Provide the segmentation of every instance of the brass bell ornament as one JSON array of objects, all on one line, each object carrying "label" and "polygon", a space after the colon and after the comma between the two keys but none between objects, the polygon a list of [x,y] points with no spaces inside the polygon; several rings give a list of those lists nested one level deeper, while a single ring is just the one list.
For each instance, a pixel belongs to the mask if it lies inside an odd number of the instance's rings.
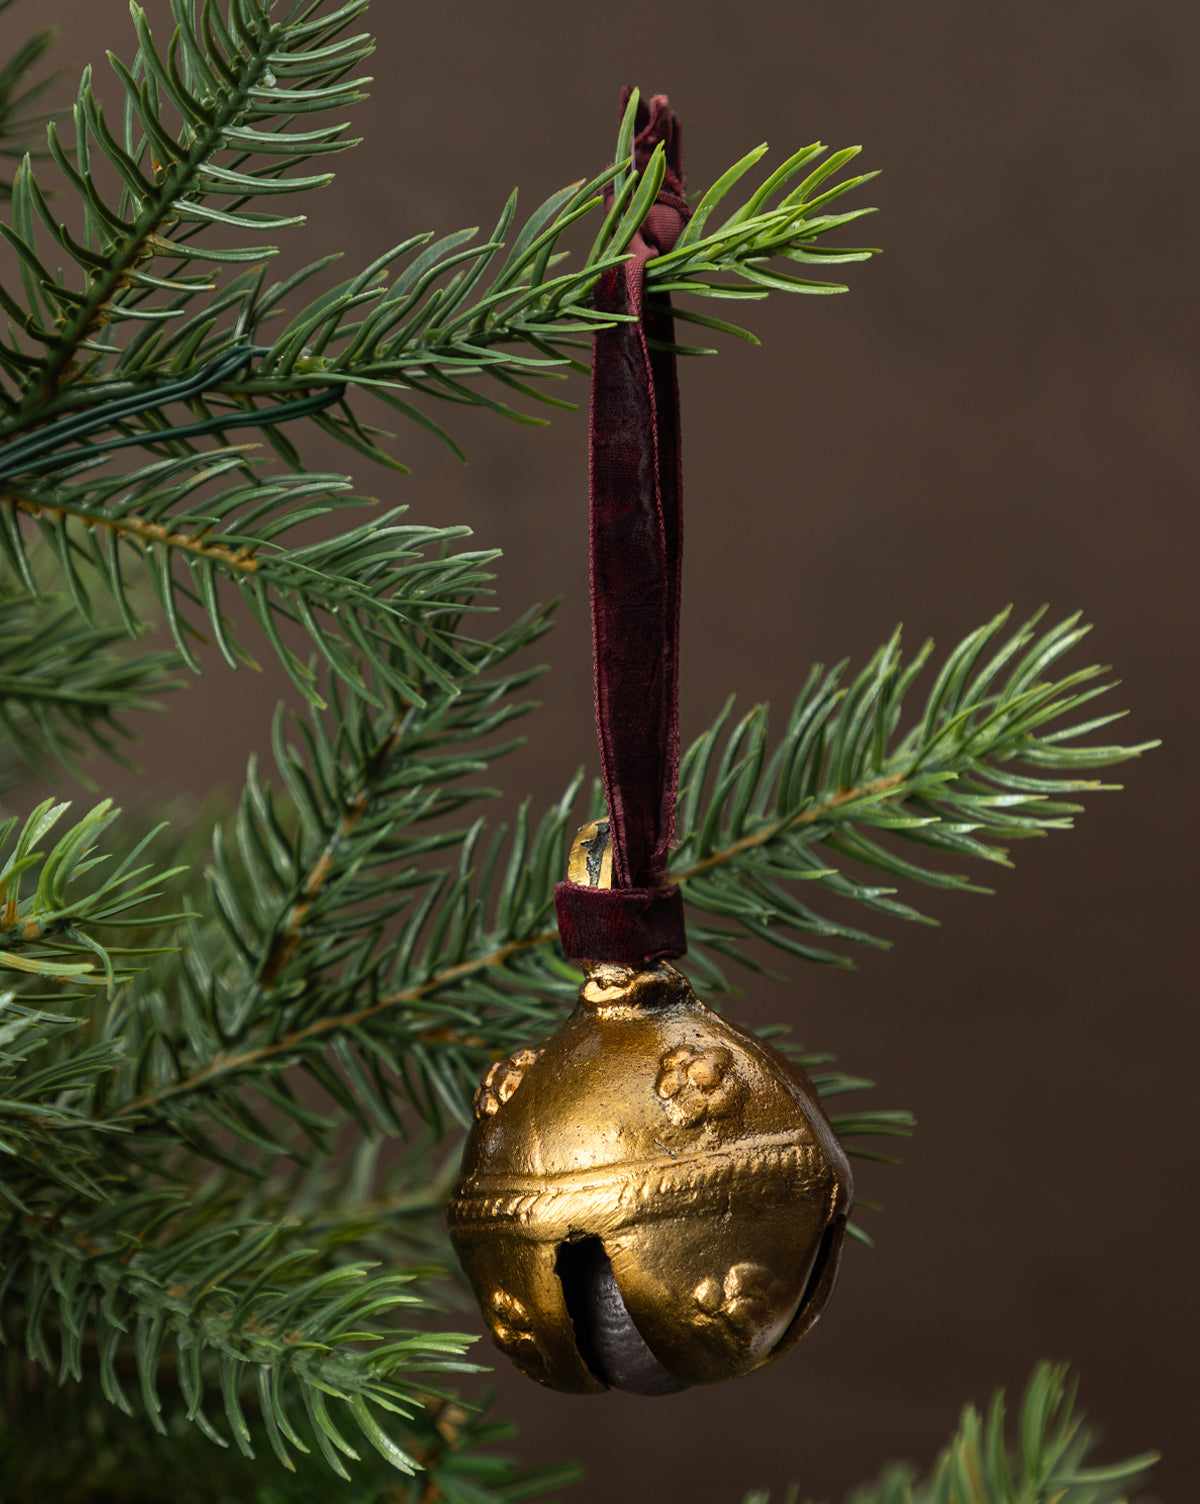
[{"label": "brass bell ornament", "polygon": [[678,781],[678,668],[682,519],[678,398],[670,304],[644,300],[644,265],[674,246],[688,217],[678,122],[661,94],[644,105],[626,91],[635,172],[659,164],[662,186],[622,264],[603,274],[596,293],[596,311],[614,318],[594,339],[589,437],[591,589],[597,731],[609,818],[583,827],[554,896],[563,955],[579,962],[585,977],[575,1010],[546,1042],[493,1064],[475,1096],[475,1117],[448,1213],[450,1235],[497,1344],[532,1378],[561,1391],[589,1394],[613,1387],[651,1396],[747,1374],[791,1349],[820,1316],[836,1278],[852,1192],[849,1165],[805,1073],[762,1041],[721,1019],[697,999],[683,974],[669,963],[688,950],[681,890],[667,881]]},{"label": "brass bell ornament", "polygon": [[493,1065],[478,1093],[461,1176],[449,1209],[450,1235],[498,1346],[530,1377],[557,1390],[588,1394],[612,1387],[651,1396],[748,1374],[791,1349],[820,1316],[836,1278],[852,1190],[850,1168],[805,1074],[766,1043],[722,1020],[696,998],[684,976],[666,962],[641,970],[604,963],[592,967],[573,1013],[545,1043]]}]

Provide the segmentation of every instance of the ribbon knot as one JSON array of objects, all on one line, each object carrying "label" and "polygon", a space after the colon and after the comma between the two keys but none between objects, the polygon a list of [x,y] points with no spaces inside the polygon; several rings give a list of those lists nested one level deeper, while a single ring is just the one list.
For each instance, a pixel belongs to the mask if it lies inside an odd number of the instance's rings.
[{"label": "ribbon knot", "polygon": [[[663,144],[666,163],[666,173],[663,186],[665,192],[682,197],[685,192],[685,176],[682,152],[682,128],[665,94],[656,94],[648,100],[639,100],[634,126],[632,149],[634,164],[639,174],[644,171],[658,144]],[[633,93],[633,86],[625,85],[621,93],[620,115],[623,119]]]},{"label": "ribbon knot", "polygon": [[[678,204],[665,201],[661,195],[648,212],[637,235],[647,244],[651,255],[665,254],[674,248],[683,230],[690,212],[682,212]],[[688,209],[684,203],[683,211]]]},{"label": "ribbon knot", "polygon": [[[665,168],[663,184],[630,247],[635,257],[634,266],[655,254],[665,254],[673,249],[691,213],[685,194],[686,183],[682,153],[682,130],[665,94],[652,96],[649,102],[639,102],[632,145],[633,162],[639,175],[644,172],[655,149],[661,142],[664,148]],[[621,110],[624,115],[633,91],[627,85],[622,91]]]}]

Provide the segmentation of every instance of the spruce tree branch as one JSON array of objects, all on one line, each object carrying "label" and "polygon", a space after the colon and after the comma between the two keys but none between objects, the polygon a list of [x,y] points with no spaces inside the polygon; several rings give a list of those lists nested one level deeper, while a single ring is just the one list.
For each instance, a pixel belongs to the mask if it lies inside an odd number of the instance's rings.
[{"label": "spruce tree branch", "polygon": [[709,870],[735,862],[744,855],[769,844],[790,830],[820,822],[843,805],[869,800],[893,798],[903,799],[905,778],[902,773],[893,773],[832,794],[793,816],[773,823],[724,847],[714,850],[701,860],[686,867],[670,870],[670,881],[683,886]]},{"label": "spruce tree branch", "polygon": [[121,656],[111,650],[126,636],[121,627],[105,623],[90,626],[78,620],[72,607],[55,594],[41,594],[32,600],[0,573],[0,658],[6,669],[0,676],[0,724],[7,739],[7,752],[43,773],[55,758],[89,786],[78,757],[85,748],[95,748],[124,766],[132,766],[121,745],[137,739],[124,718],[135,712],[161,708],[157,696],[178,687],[176,655],[164,651]]},{"label": "spruce tree branch", "polygon": [[406,1222],[422,1221],[439,1214],[444,1208],[458,1173],[456,1160],[452,1157],[439,1173],[428,1183],[417,1189],[408,1188],[399,1193],[384,1195],[337,1205],[303,1221],[303,1232],[306,1237],[315,1236],[341,1246],[354,1228],[363,1224],[390,1227]]},{"label": "spruce tree branch", "polygon": [[260,970],[259,987],[271,989],[301,940],[304,923],[324,885],[334,871],[340,853],[369,807],[372,788],[402,743],[402,720],[398,718],[364,767],[355,792],[344,802],[340,819],[321,852],[304,877],[297,896],[281,927],[275,932]]},{"label": "spruce tree branch", "polygon": [[220,563],[235,574],[254,574],[259,566],[252,552],[246,547],[235,550],[218,542],[209,542],[203,534],[172,531],[172,527],[134,516],[115,518],[96,510],[26,499],[0,492],[0,505],[9,505],[24,514],[37,518],[47,517],[58,523],[69,517],[91,528],[102,527],[121,540],[142,545],[160,545],[169,550],[178,550]]},{"label": "spruce tree branch", "polygon": [[[421,677],[415,701],[399,693],[385,681],[374,686],[383,710],[377,717],[337,703],[337,690],[332,684],[333,714],[295,725],[303,733],[307,756],[284,740],[283,722],[276,721],[275,757],[300,811],[312,854],[300,870],[277,868],[270,876],[279,893],[271,921],[242,927],[257,934],[249,992],[235,1007],[244,1014],[253,999],[277,1008],[280,1000],[253,996],[307,984],[311,966],[330,964],[298,956],[310,931],[315,936],[332,925],[344,930],[350,913],[350,927],[370,931],[408,902],[405,881],[379,886],[370,871],[453,843],[455,836],[418,834],[414,828],[464,805],[487,791],[455,787],[455,779],[481,771],[513,744],[503,743],[478,750],[470,759],[444,753],[465,740],[475,740],[525,712],[529,705],[513,698],[540,670],[492,676],[490,671],[538,638],[548,626],[549,614],[536,609],[486,643],[460,639],[455,662],[440,653],[437,639],[408,643],[420,649],[431,672],[446,671],[443,683]],[[239,838],[244,858],[251,862],[251,829],[258,826],[257,848],[264,851],[271,841],[269,799],[250,779]],[[478,592],[468,588],[454,612],[469,608]],[[226,872],[224,889],[232,895],[237,878]],[[444,622],[448,635],[454,635],[456,615]],[[321,957],[320,941],[308,947],[312,957]]]},{"label": "spruce tree branch", "polygon": [[0,1179],[0,1196],[15,1216],[34,1215],[34,1207],[49,1205],[61,1216],[63,1192],[80,1204],[108,1201],[116,1188],[127,1189],[127,1178],[114,1137],[125,1133],[120,1125],[95,1125],[78,1104],[100,1079],[118,1065],[122,1051],[118,1040],[89,1045],[76,1037],[82,1034],[81,1022],[60,1012],[26,1007],[10,993],[0,995],[0,1146],[6,1168]]},{"label": "spruce tree branch", "polygon": [[[440,1481],[444,1499],[463,1504],[511,1504],[556,1492],[578,1478],[578,1467],[525,1471],[495,1445],[512,1439],[515,1428],[486,1411],[487,1401],[460,1407],[442,1393],[415,1388],[410,1414],[392,1420],[410,1457],[427,1457],[430,1469],[398,1484],[396,1470],[377,1452],[364,1450],[340,1472],[282,1463],[272,1449],[256,1386],[239,1394],[255,1457],[252,1462],[231,1446],[218,1451],[199,1426],[186,1421],[187,1402],[180,1391],[179,1364],[165,1353],[157,1380],[167,1435],[154,1428],[142,1409],[129,1416],[99,1396],[96,1344],[84,1341],[84,1384],[61,1385],[9,1348],[0,1362],[0,1390],[7,1424],[0,1433],[0,1474],[4,1479],[6,1504],[116,1504],[163,1504],[164,1479],[169,1479],[172,1504],[213,1504],[218,1496],[222,1501],[287,1500],[287,1504],[406,1504],[431,1476]],[[119,1350],[113,1366],[122,1386],[139,1387],[135,1354]],[[306,1415],[296,1415],[293,1421],[311,1449],[321,1446]],[[452,1431],[456,1439],[452,1450],[444,1444]]]},{"label": "spruce tree branch", "polygon": [[[557,241],[572,224],[601,205],[600,192],[619,169],[611,169],[590,183],[563,190],[535,212],[486,289],[472,304],[467,297],[507,244],[516,199],[511,199],[490,238],[478,247],[461,248],[472,231],[451,235],[416,256],[390,289],[383,280],[389,264],[412,254],[429,236],[406,241],[297,315],[243,385],[246,392],[272,398],[290,390],[317,390],[331,382],[375,392],[405,416],[423,422],[455,449],[452,439],[427,416],[390,392],[483,407],[523,422],[538,421],[466,384],[487,376],[540,403],[572,407],[530,383],[588,367],[579,359],[580,340],[613,323],[591,307],[592,294],[603,272],[621,263],[645,205],[607,222],[579,269],[563,270]],[[868,210],[834,216],[816,212],[828,199],[861,185],[868,177],[853,178],[816,196],[816,184],[854,155],[857,148],[835,154],[778,208],[756,213],[750,206],[766,202],[757,194],[718,231],[647,266],[648,292],[686,292],[705,297],[765,297],[772,291],[836,293],[845,285],[765,273],[762,265],[777,255],[824,265],[867,259],[871,250],[825,251],[818,239]],[[768,182],[768,192],[778,192],[800,166],[826,150],[818,144],[794,155]],[[679,309],[679,317],[758,343],[753,335],[735,326]],[[243,313],[243,328],[255,330],[259,313],[253,305]],[[742,277],[741,285],[713,282],[721,275]],[[686,353],[712,354],[709,348],[689,347]]]},{"label": "spruce tree branch", "polygon": [[[814,670],[793,710],[783,739],[769,748],[765,707],[758,707],[735,726],[729,726],[730,705],[682,761],[675,872],[693,909],[718,917],[721,927],[694,926],[697,946],[755,965],[743,942],[761,939],[803,959],[846,965],[847,959],[805,938],[817,935],[880,945],[878,938],[813,910],[790,886],[800,880],[897,918],[925,919],[889,887],[872,886],[842,870],[843,856],[902,879],[965,891],[977,887],[967,877],[911,859],[876,836],[1008,866],[1006,842],[1068,828],[1080,806],[1062,797],[1103,790],[1104,783],[1072,776],[1077,769],[1117,764],[1156,745],[1075,747],[1074,740],[1119,718],[1111,714],[1056,730],[1047,729],[1109,688],[1094,682],[1105,670],[1092,665],[1055,678],[1048,671],[1087,634],[1076,616],[1039,633],[1037,616],[1005,636],[1006,611],[967,637],[945,660],[917,724],[903,736],[897,732],[907,693],[930,652],[929,643],[905,666],[896,635],[848,686],[841,685],[841,670]],[[1036,772],[1015,772],[1021,762]]]},{"label": "spruce tree branch", "polygon": [[[141,6],[132,7],[139,52],[130,67],[112,58],[124,95],[124,131],[114,132],[92,90],[90,69],[83,74],[74,109],[74,152],[69,152],[52,122],[47,140],[58,174],[83,209],[83,240],[59,220],[27,157],[14,182],[12,224],[0,228],[19,261],[25,302],[0,288],[0,301],[14,322],[12,327],[42,349],[33,356],[16,344],[0,346],[0,366],[17,388],[18,397],[4,396],[0,434],[11,438],[76,405],[104,407],[136,390],[146,397],[146,371],[169,401],[170,375],[194,372],[211,352],[203,347],[229,294],[211,276],[181,275],[191,260],[216,268],[270,257],[273,247],[221,248],[192,245],[192,235],[217,224],[257,232],[303,223],[303,217],[248,212],[244,206],[261,195],[325,187],[332,175],[285,176],[298,163],[354,145],[338,124],[290,132],[297,116],[346,106],[365,96],[344,76],[372,50],[366,36],[333,40],[350,14],[361,14],[366,0],[307,22],[294,7],[280,22],[272,19],[274,0],[228,0],[225,20],[211,1],[170,0],[177,28],[166,57],[159,55]],[[79,290],[49,271],[37,244],[40,232],[84,275]],[[193,299],[213,293],[205,315],[180,338],[178,324]],[[108,202],[99,166],[121,185],[120,203]],[[148,267],[155,258],[177,263],[169,276],[154,275]],[[103,375],[115,356],[117,369]]]},{"label": "spruce tree branch", "polygon": [[[44,127],[53,116],[28,114],[29,109],[48,91],[59,75],[51,75],[19,92],[38,63],[55,43],[57,27],[39,29],[0,66],[0,157],[22,157],[33,145],[35,133]],[[0,180],[0,198],[11,198],[11,181]],[[11,8],[16,0],[2,0],[0,13]]]},{"label": "spruce tree branch", "polygon": [[141,1097],[112,1109],[107,1120],[118,1120],[153,1110],[172,1098],[197,1094],[217,1083],[243,1076],[274,1060],[292,1058],[305,1045],[335,1033],[353,1031],[389,1010],[439,994],[463,979],[489,969],[502,967],[520,952],[551,944],[558,938],[556,927],[508,942],[462,963],[444,968],[420,984],[388,993],[371,1004],[350,1012],[322,1017],[278,1040],[235,1055],[220,1057],[190,1076],[168,1082]]},{"label": "spruce tree branch", "polygon": [[[1113,1465],[1097,1467],[1087,1465],[1097,1440],[1076,1408],[1077,1382],[1070,1377],[1067,1365],[1043,1362],[1035,1368],[1023,1395],[1013,1434],[1007,1424],[1004,1391],[996,1391],[984,1417],[970,1404],[963,1411],[957,1431],[930,1471],[922,1477],[908,1464],[892,1464],[875,1483],[862,1485],[852,1493],[853,1504],[972,1504],[1124,1504],[1159,1457],[1152,1451]],[[771,1504],[768,1492],[755,1491],[746,1495],[742,1504]],[[788,1501],[799,1501],[799,1489],[788,1490]]]},{"label": "spruce tree branch", "polygon": [[[19,830],[16,816],[0,824],[0,966],[33,979],[75,988],[100,988],[110,997],[139,964],[148,964],[150,951],[140,963],[137,952],[124,945],[104,945],[98,936],[118,925],[129,934],[159,930],[188,916],[152,912],[145,907],[160,896],[154,889],[179,874],[183,868],[155,871],[152,862],[136,865],[151,836],[145,837],[122,861],[107,869],[95,849],[100,836],[120,813],[105,799],[57,839],[49,851],[38,849],[70,805],[47,800],[35,808]],[[101,872],[85,885],[80,880],[99,866]],[[33,884],[34,892],[22,898],[21,889]]]},{"label": "spruce tree branch", "polygon": [[[237,818],[215,841],[210,890],[220,927],[191,935],[182,961],[148,984],[152,991],[114,1022],[136,1060],[151,1059],[161,1022],[158,988],[170,999],[170,1070],[151,1072],[130,1068],[119,1086],[97,1097],[93,1109],[98,1121],[117,1111],[123,1123],[165,1111],[175,1125],[174,1103],[205,1094],[236,1133],[241,1125],[260,1148],[278,1138],[266,1124],[253,1122],[226,1088],[249,1077],[255,1090],[266,1086],[271,1117],[280,1109],[313,1137],[328,1130],[286,1091],[287,1051],[303,1055],[306,1065],[348,1111],[363,1104],[363,1129],[396,1131],[388,1110],[365,1082],[343,1103],[344,1086],[323,1067],[323,1053],[347,1049],[379,1011],[370,1005],[398,990],[377,984],[395,942],[387,934],[412,906],[440,889],[445,875],[422,860],[463,840],[464,831],[426,825],[490,792],[458,782],[482,770],[513,744],[495,741],[463,751],[529,708],[516,697],[539,671],[496,669],[547,629],[548,613],[536,610],[482,643],[457,636],[457,615],[443,616],[434,598],[427,603],[446,633],[457,638],[457,664],[432,641],[406,640],[405,652],[423,651],[430,674],[444,672],[445,682],[420,678],[418,702],[398,693],[387,680],[367,679],[378,710],[361,697],[342,697],[331,681],[329,709],[292,719],[298,742],[287,741],[288,721],[277,717],[274,753],[293,805],[284,815],[252,766]],[[468,584],[454,610],[468,609],[479,588]],[[191,1138],[192,1146],[206,1154],[214,1145]],[[188,1132],[203,1120],[192,1113]],[[426,1033],[415,1013],[414,1032]],[[418,1004],[429,988],[412,993]]]},{"label": "spruce tree branch", "polygon": [[[194,609],[205,618],[220,654],[232,667],[256,661],[234,634],[220,597],[222,580],[236,587],[292,681],[311,704],[324,705],[313,666],[290,648],[279,632],[280,620],[300,626],[342,686],[377,706],[381,701],[367,683],[373,679],[417,702],[422,682],[449,685],[462,662],[460,620],[463,591],[480,595],[494,551],[449,552],[446,545],[468,533],[468,528],[429,528],[403,522],[403,506],[315,543],[293,545],[288,533],[340,506],[355,504],[344,476],[303,473],[259,480],[241,475],[242,453],[232,449],[207,456],[160,460],[129,476],[107,477],[81,485],[17,492],[11,482],[0,504],[0,546],[30,593],[36,591],[39,560],[16,515],[33,518],[78,612],[91,625],[94,594],[110,599],[129,636],[140,637],[144,629],[131,594],[127,559],[145,573],[182,661],[198,673],[195,643],[204,639],[189,619]],[[237,469],[240,482],[211,494],[204,489]]]},{"label": "spruce tree branch", "polygon": [[[63,381],[77,374],[76,360],[114,320],[152,316],[137,308],[145,291],[164,284],[141,270],[155,255],[187,259],[198,253],[166,238],[179,223],[228,224],[251,228],[282,226],[296,220],[236,212],[248,199],[263,192],[322,186],[330,176],[279,181],[276,168],[258,176],[217,164],[218,156],[241,145],[243,166],[249,124],[360,99],[353,86],[338,85],[338,77],[366,54],[360,40],[333,50],[321,88],[276,88],[276,74],[289,74],[313,29],[271,21],[271,2],[234,0],[227,25],[216,25],[212,6],[205,6],[203,28],[198,26],[193,7],[172,0],[179,31],[167,62],[159,56],[140,6],[132,10],[140,48],[132,70],[112,59],[125,91],[130,123],[121,142],[108,129],[85,72],[75,110],[77,161],[72,162],[51,124],[48,144],[60,172],[83,201],[90,245],[77,243],[51,213],[27,158],[14,183],[14,229],[8,237],[23,260],[32,306],[26,328],[46,345],[45,358],[31,375],[11,420],[18,429],[40,419]],[[88,275],[83,293],[71,292],[46,274],[31,240],[35,216]],[[88,166],[91,150],[108,161],[126,188],[123,203],[115,209],[102,200]],[[59,326],[55,332],[35,327],[39,301]],[[163,108],[169,105],[183,122],[176,136],[164,124]],[[205,202],[215,196],[238,199],[235,209],[217,210]],[[197,287],[179,282],[185,301]],[[217,261],[237,253],[217,252]],[[135,137],[134,120],[145,134]]]},{"label": "spruce tree branch", "polygon": [[[61,448],[85,415],[102,448],[160,441],[173,426],[166,412],[205,356],[213,367],[251,349],[263,358],[243,380],[201,384],[234,404],[233,414],[209,411],[198,391],[187,394],[199,419],[174,431],[188,438],[247,424],[269,427],[307,416],[359,452],[393,466],[397,464],[346,404],[352,387],[370,391],[459,450],[451,437],[410,399],[429,398],[485,408],[524,422],[540,421],[471,385],[481,375],[551,407],[572,407],[534,384],[586,366],[577,356],[595,330],[613,322],[590,307],[593,290],[605,271],[620,264],[653,196],[654,173],[641,180],[622,160],[584,185],[574,184],[545,202],[514,237],[515,193],[487,242],[469,247],[474,231],[457,232],[429,245],[430,235],[414,235],[296,313],[268,347],[244,343],[280,311],[281,299],[327,265],[329,259],[268,288],[261,267],[224,285],[150,278],[127,249],[101,273],[49,213],[36,180],[20,186],[14,243],[24,258],[30,299],[41,296],[65,328],[61,337],[23,323],[49,343],[64,374],[72,365],[71,340],[92,353],[86,381],[60,383],[0,421],[0,432],[18,436],[32,424],[43,425],[17,443],[12,458],[28,476],[46,475],[79,451]],[[752,151],[703,196],[678,248],[646,269],[650,295],[686,291],[705,297],[762,299],[774,291],[837,293],[845,286],[766,270],[773,257],[825,266],[866,259],[871,250],[832,250],[820,238],[869,211],[830,214],[830,202],[867,180],[862,176],[827,185],[858,147],[827,156],[819,142],[792,155],[718,229],[699,233],[729,190],[766,150]],[[227,124],[237,110],[236,87],[214,115],[204,89],[180,97],[178,80],[169,86],[142,21],[140,59],[150,77],[189,122],[177,152],[129,70],[119,70],[152,147],[153,182],[146,182],[132,139],[122,148],[110,137],[86,77],[76,109],[76,131],[111,159],[144,209],[197,216],[199,200],[231,181],[264,192],[269,179],[213,168],[210,158],[219,145],[243,141],[269,154],[271,137]],[[50,283],[30,238],[38,217],[74,258],[89,266],[89,299]],[[121,217],[100,204],[86,169],[72,168],[53,134],[56,161],[115,247],[127,246]],[[558,243],[571,226],[601,208],[609,188],[614,201],[581,265],[567,269]],[[152,321],[121,351],[114,371],[102,370],[117,345],[89,342],[97,321],[119,316]],[[680,308],[679,318],[756,342],[748,330]],[[153,294],[174,289],[177,295],[166,305],[142,308]],[[183,255],[182,246],[151,235],[154,250]],[[140,426],[113,427],[122,410],[140,414]],[[290,188],[320,186],[326,178],[282,180]],[[290,441],[274,436],[279,453],[298,464]],[[206,292],[216,297],[189,318],[188,305]],[[170,175],[193,186],[173,198]],[[320,413],[341,400],[344,420]],[[105,278],[122,295],[119,305],[106,295]],[[346,93],[332,88],[327,103],[343,102]],[[809,174],[789,193],[789,183],[806,167]],[[394,264],[402,268],[391,286],[385,281]],[[228,313],[232,327],[214,318],[214,310]],[[239,53],[238,66],[250,68],[254,59]],[[25,357],[7,351],[18,372]],[[206,228],[206,210],[192,230]]]},{"label": "spruce tree branch", "polygon": [[108,251],[107,262],[92,281],[74,313],[64,319],[62,333],[48,348],[46,365],[19,410],[16,421],[30,421],[58,387],[81,348],[112,316],[114,299],[130,284],[129,274],[154,255],[158,233],[177,218],[177,203],[197,191],[204,166],[223,144],[226,130],[243,118],[253,90],[270,71],[268,59],[278,37],[274,28],[264,32],[258,45],[248,49],[239,71],[220,95],[213,116],[191,135],[190,146],[170,166],[157,169],[153,185],[143,194],[141,210],[124,235],[120,236]]},{"label": "spruce tree branch", "polygon": [[[418,1464],[381,1425],[377,1413],[409,1415],[420,1401],[411,1383],[416,1374],[471,1368],[458,1359],[471,1338],[449,1333],[417,1333],[396,1323],[403,1309],[420,1304],[405,1274],[374,1274],[365,1263],[320,1267],[312,1251],[295,1247],[293,1225],[212,1221],[204,1205],[189,1211],[176,1191],[134,1193],[81,1217],[25,1217],[7,1230],[6,1302],[22,1301],[27,1352],[48,1369],[82,1379],[85,1336],[98,1347],[100,1385],[108,1401],[132,1413],[120,1379],[120,1357],[134,1357],[143,1407],[154,1426],[165,1434],[159,1385],[168,1343],[173,1349],[185,1413],[213,1440],[222,1440],[202,1408],[216,1377],[231,1436],[245,1456],[255,1455],[240,1392],[246,1379],[257,1378],[259,1412],[271,1447],[285,1467],[292,1467],[285,1440],[304,1452],[310,1450],[287,1414],[300,1403],[322,1435],[316,1438],[326,1459],[342,1477],[348,1477],[337,1453],[357,1458],[330,1417],[341,1410],[393,1468],[412,1473]],[[61,1361],[47,1346],[47,1323],[53,1315],[62,1334]]]}]

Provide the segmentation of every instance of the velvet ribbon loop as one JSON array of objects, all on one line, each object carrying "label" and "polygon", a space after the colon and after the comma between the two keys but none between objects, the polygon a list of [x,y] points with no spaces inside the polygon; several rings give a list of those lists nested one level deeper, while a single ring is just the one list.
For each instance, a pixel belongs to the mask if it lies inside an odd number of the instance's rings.
[{"label": "velvet ribbon loop", "polygon": [[664,884],[673,833],[679,757],[678,657],[682,522],[679,403],[674,354],[674,324],[667,298],[648,310],[644,298],[645,263],[673,248],[688,218],[680,125],[663,94],[639,105],[633,145],[636,170],[643,172],[656,145],[663,142],[666,168],[663,186],[630,245],[631,260],[603,275],[594,303],[598,310],[635,316],[595,335],[590,408],[590,553],[596,720],[612,841],[613,887],[605,890],[564,882],[555,889],[563,951],[572,958],[640,965],[686,952],[682,901],[677,889]]}]

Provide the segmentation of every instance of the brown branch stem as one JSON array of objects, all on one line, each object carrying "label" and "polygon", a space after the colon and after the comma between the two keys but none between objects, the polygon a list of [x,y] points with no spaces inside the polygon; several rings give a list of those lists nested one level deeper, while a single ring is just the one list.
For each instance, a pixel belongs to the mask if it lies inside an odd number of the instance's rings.
[{"label": "brown branch stem", "polygon": [[691,866],[669,874],[674,883],[683,884],[710,869],[726,864],[745,852],[762,846],[788,831],[801,826],[817,823],[831,811],[847,803],[889,792],[905,781],[906,774],[896,773],[877,778],[864,784],[842,789],[835,794],[810,806],[799,814],[785,821],[779,821],[714,852]]},{"label": "brown branch stem", "polygon": [[208,542],[204,534],[173,532],[167,527],[136,516],[117,518],[64,505],[43,503],[0,493],[0,503],[12,505],[19,512],[38,518],[45,516],[60,520],[64,517],[76,518],[90,528],[103,527],[118,537],[146,548],[156,543],[219,562],[240,573],[255,573],[259,564],[247,548],[233,550],[221,544]]},{"label": "brown branch stem", "polygon": [[222,1055],[193,1075],[168,1084],[116,1109],[113,1116],[119,1117],[151,1107],[168,1098],[193,1092],[222,1075],[241,1072],[277,1055],[286,1055],[313,1038],[342,1029],[357,1027],[386,1008],[415,1002],[462,978],[494,965],[501,965],[512,955],[529,948],[552,942],[558,935],[554,928],[505,944],[488,953],[437,972],[423,983],[380,997],[373,1003],[354,1012],[322,1018],[271,1043],[236,1055]]}]

